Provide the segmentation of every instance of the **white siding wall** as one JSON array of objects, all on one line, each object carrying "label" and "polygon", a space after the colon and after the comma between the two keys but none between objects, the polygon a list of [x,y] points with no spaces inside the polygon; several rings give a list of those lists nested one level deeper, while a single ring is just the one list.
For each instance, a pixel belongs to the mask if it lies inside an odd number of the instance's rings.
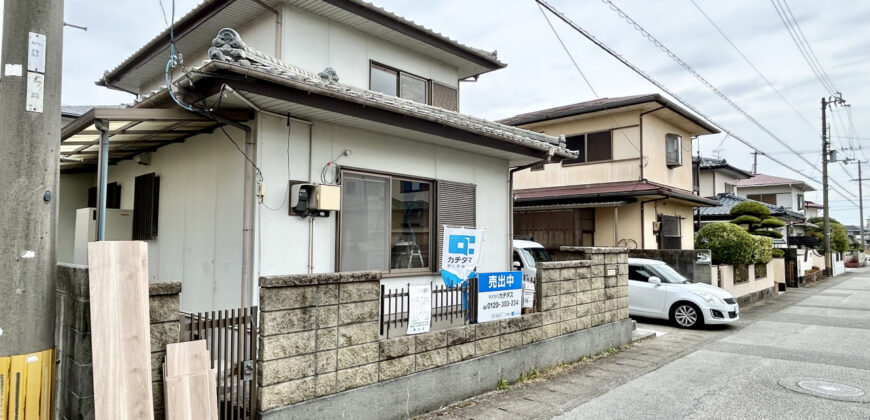
[{"label": "white siding wall", "polygon": [[[260,121],[260,164],[265,179],[266,203],[272,210],[260,207],[261,224],[259,242],[261,248],[259,274],[264,275],[307,273],[309,221],[296,216],[289,216],[286,197],[287,179],[319,182],[320,172],[323,165],[347,149],[352,151],[350,156],[339,159],[338,164],[348,167],[433,179],[477,184],[477,216],[478,226],[487,228],[481,263],[481,271],[500,271],[509,269],[509,217],[507,173],[508,165],[506,161],[406,139],[319,122],[312,126],[313,139],[312,162],[309,167],[308,154],[308,125],[293,122],[288,132],[285,120],[267,116]],[[331,272],[335,270],[336,214],[326,218],[315,218],[314,223],[314,272]],[[416,279],[427,281],[434,276],[424,276],[392,278],[384,282],[391,285],[405,284]],[[287,153],[288,138],[290,149],[290,163],[288,172]]]},{"label": "white siding wall", "polygon": [[58,262],[73,263],[76,210],[87,206],[88,194],[88,189],[96,185],[96,173],[86,173],[84,174],[75,174],[61,175],[59,183],[57,225],[56,252]]},{"label": "white siding wall", "polygon": [[458,74],[455,68],[414,52],[326,19],[289,6],[285,6],[283,25],[284,36],[283,53],[284,61],[316,74],[329,66],[334,68],[338,74],[342,83],[368,89],[369,85],[369,64],[370,60],[454,87],[458,88]]}]

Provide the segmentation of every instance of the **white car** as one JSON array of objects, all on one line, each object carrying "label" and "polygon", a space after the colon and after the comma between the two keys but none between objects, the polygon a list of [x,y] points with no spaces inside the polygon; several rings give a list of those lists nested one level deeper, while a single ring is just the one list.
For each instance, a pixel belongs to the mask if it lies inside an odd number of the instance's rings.
[{"label": "white car", "polygon": [[706,324],[722,324],[733,323],[739,319],[739,308],[736,300],[732,294],[718,287],[701,283],[692,283],[664,262],[657,260],[634,258],[629,258],[629,315],[672,320],[678,327],[691,328]]},{"label": "white car", "polygon": [[544,246],[536,242],[525,240],[521,240],[513,239],[513,260],[512,265],[515,270],[522,270],[524,279],[533,281],[536,277],[536,262],[552,261]]}]

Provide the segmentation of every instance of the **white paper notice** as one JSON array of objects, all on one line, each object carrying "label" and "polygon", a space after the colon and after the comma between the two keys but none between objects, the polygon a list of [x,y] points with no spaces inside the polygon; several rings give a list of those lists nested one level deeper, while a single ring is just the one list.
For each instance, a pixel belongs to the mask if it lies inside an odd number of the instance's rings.
[{"label": "white paper notice", "polygon": [[523,301],[522,308],[529,308],[534,307],[535,285],[534,281],[523,281]]},{"label": "white paper notice", "polygon": [[20,64],[5,64],[4,72],[4,76],[22,76],[22,65]]},{"label": "white paper notice", "polygon": [[41,113],[43,112],[44,86],[44,75],[33,72],[28,72],[27,79],[26,102],[26,110],[29,111]]},{"label": "white paper notice", "polygon": [[45,73],[46,53],[46,37],[42,34],[30,32],[29,34],[28,53],[28,71],[43,73]]},{"label": "white paper notice", "polygon": [[431,312],[431,288],[428,284],[421,286],[409,286],[409,321],[407,334],[415,334],[428,332],[430,328]]}]

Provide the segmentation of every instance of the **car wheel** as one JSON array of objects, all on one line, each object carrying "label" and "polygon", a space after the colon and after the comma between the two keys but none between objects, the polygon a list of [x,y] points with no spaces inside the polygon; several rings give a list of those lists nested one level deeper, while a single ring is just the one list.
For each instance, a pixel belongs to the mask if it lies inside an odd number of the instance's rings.
[{"label": "car wheel", "polygon": [[699,308],[695,304],[687,302],[679,302],[672,307],[671,311],[670,318],[678,327],[685,328],[694,328],[703,324],[703,316]]}]

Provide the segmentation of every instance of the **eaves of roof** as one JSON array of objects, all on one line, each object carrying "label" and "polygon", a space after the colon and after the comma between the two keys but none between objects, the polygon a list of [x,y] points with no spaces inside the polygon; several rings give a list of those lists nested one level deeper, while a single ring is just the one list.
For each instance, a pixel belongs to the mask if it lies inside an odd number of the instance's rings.
[{"label": "eaves of roof", "polygon": [[647,181],[622,182],[578,185],[517,190],[514,192],[515,202],[519,204],[532,203],[562,203],[577,202],[600,199],[628,199],[635,200],[639,197],[650,196],[658,196],[664,198],[671,198],[689,202],[700,206],[716,206],[720,205],[717,201],[695,195],[691,192]]},{"label": "eaves of roof", "polygon": [[606,98],[553,108],[531,112],[500,120],[499,122],[510,125],[524,125],[562,118],[631,106],[652,102],[657,103],[663,107],[670,110],[706,130],[712,135],[720,132],[716,127],[678,105],[658,94],[646,94],[614,98]]}]

